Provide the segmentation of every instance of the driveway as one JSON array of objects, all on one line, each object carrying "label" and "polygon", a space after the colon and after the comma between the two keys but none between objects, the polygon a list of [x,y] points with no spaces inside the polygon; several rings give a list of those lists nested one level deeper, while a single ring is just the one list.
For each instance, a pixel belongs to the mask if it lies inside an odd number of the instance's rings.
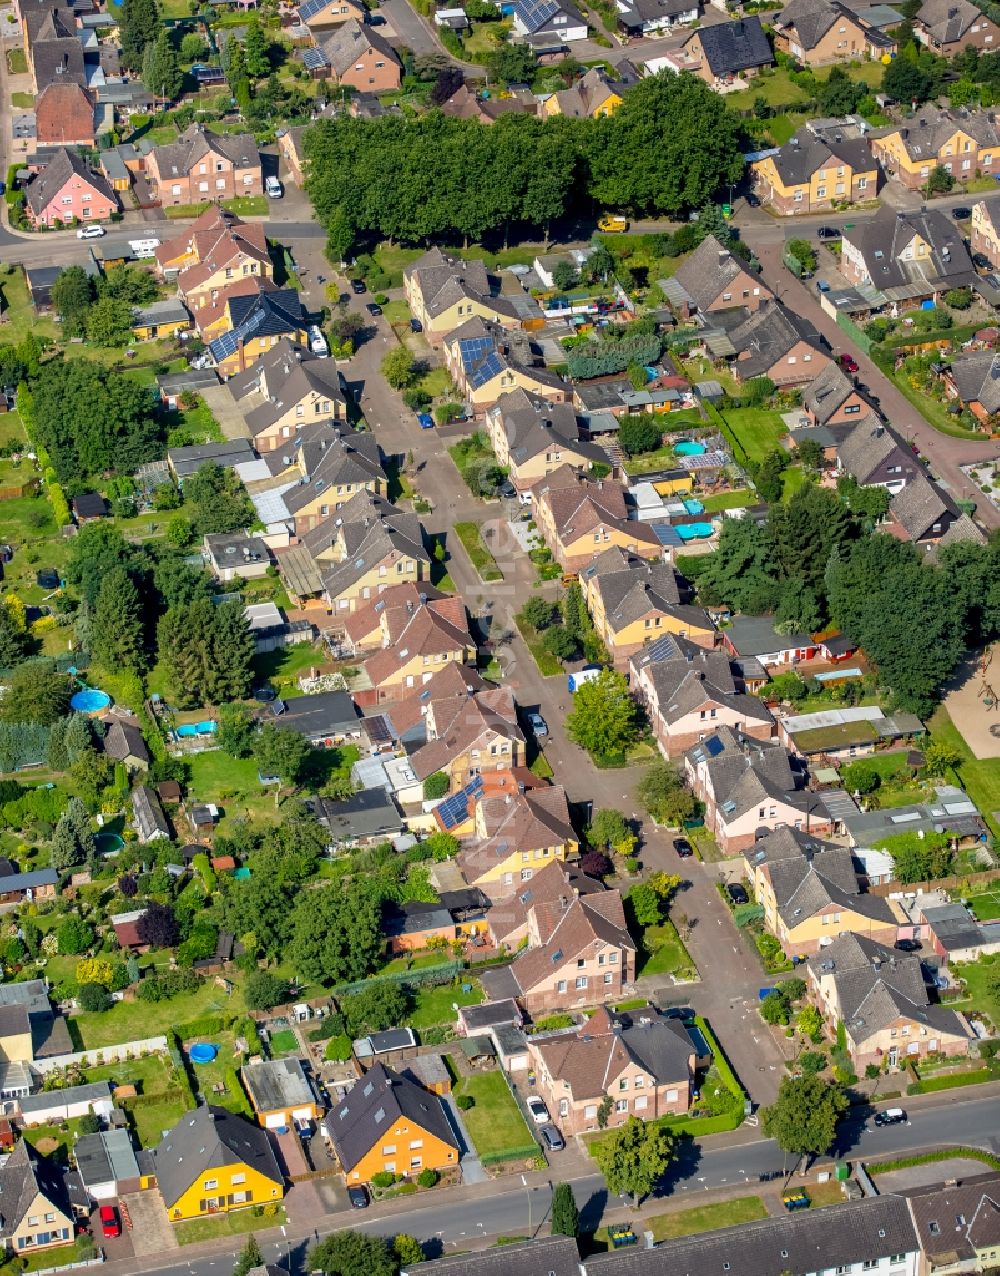
[{"label": "driveway", "polygon": [[454,58],[444,47],[438,38],[431,22],[417,13],[406,0],[383,0],[378,10],[392,29],[393,35],[417,57],[437,55],[460,66],[468,79],[484,79],[486,73],[483,67]]}]

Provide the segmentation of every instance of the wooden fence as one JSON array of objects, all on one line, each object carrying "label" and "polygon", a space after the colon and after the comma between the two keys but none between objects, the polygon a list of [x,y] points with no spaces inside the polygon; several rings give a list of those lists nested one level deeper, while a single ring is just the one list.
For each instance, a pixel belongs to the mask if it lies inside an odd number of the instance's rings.
[{"label": "wooden fence", "polygon": [[[966,887],[972,888],[994,882],[1000,885],[1000,870],[994,869],[975,873],[956,875],[914,883],[903,883],[896,881],[871,885],[868,893],[881,897],[906,896],[936,891]],[[970,894],[976,893],[973,889],[969,889]]]}]

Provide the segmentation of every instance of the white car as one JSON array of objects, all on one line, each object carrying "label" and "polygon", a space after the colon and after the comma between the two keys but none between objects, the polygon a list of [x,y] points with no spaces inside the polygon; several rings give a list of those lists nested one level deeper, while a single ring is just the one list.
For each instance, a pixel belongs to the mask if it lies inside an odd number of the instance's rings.
[{"label": "white car", "polygon": [[283,196],[283,188],[279,179],[270,175],[265,181],[265,192],[268,197],[280,200]]},{"label": "white car", "polygon": [[311,325],[308,330],[309,348],[311,353],[319,357],[328,357],[330,352],[328,344],[321,329],[318,325]]},{"label": "white car", "polygon": [[527,1099],[526,1104],[534,1122],[540,1126],[549,1122],[549,1114],[545,1104],[538,1096],[533,1095]]},{"label": "white car", "polygon": [[81,240],[103,237],[106,233],[105,229],[99,225],[94,224],[80,227],[77,231],[77,238]]}]

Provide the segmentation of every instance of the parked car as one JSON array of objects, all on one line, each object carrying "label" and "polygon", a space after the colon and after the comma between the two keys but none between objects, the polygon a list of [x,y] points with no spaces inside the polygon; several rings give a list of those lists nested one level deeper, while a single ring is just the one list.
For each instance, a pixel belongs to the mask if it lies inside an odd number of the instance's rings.
[{"label": "parked car", "polygon": [[533,733],[536,737],[547,737],[548,733],[548,727],[543,717],[538,712],[532,712],[527,715],[528,724]]},{"label": "parked car", "polygon": [[553,1125],[548,1123],[540,1127],[539,1133],[548,1150],[553,1151],[557,1151],[565,1148],[565,1141],[559,1130]]},{"label": "parked car", "polygon": [[877,1112],[874,1117],[874,1124],[879,1127],[890,1126],[906,1122],[907,1118],[904,1110],[900,1108],[890,1108],[883,1111]]},{"label": "parked car", "polygon": [[352,1209],[362,1209],[367,1208],[370,1202],[370,1198],[367,1188],[360,1185],[348,1187],[347,1191],[350,1204]]},{"label": "parked car", "polygon": [[855,373],[859,371],[859,366],[853,356],[845,352],[839,356],[838,361],[842,368],[846,371],[851,373]]},{"label": "parked car", "polygon": [[990,271],[993,269],[992,264],[987,256],[980,252],[972,253],[972,261],[977,270]]},{"label": "parked car", "polygon": [[822,279],[816,281],[816,288],[822,293],[826,293],[830,291],[831,287],[829,283]]},{"label": "parked car", "polygon": [[362,295],[366,290],[366,285],[364,281],[360,279],[350,280],[350,285],[353,293],[356,295]]},{"label": "parked car", "polygon": [[954,220],[965,220],[971,218],[972,211],[970,207],[964,206],[956,206],[951,211],[951,215]]},{"label": "parked car", "polygon": [[898,950],[909,953],[920,951],[922,946],[920,940],[910,938],[896,940],[894,947]]},{"label": "parked car", "polygon": [[422,332],[422,325],[420,321],[414,318],[410,318],[410,329],[412,333],[418,333]]},{"label": "parked car", "polygon": [[749,896],[744,886],[739,883],[731,883],[726,886],[727,893],[731,901],[735,905],[742,905],[749,903]]},{"label": "parked car", "polygon": [[77,231],[77,239],[84,240],[103,237],[106,233],[105,229],[99,225],[88,225],[80,227]]},{"label": "parked car", "polygon": [[690,858],[693,854],[692,848],[689,841],[682,837],[674,839],[673,844],[675,851],[680,858]]},{"label": "parked car", "polygon": [[695,1011],[690,1007],[670,1007],[664,1011],[664,1018],[678,1020],[684,1023],[690,1023],[694,1021],[695,1017]]},{"label": "parked car", "polygon": [[821,226],[817,230],[816,234],[819,239],[824,240],[838,239],[842,237],[842,233],[839,229],[825,226]]},{"label": "parked car", "polygon": [[114,1238],[120,1236],[121,1228],[117,1212],[114,1206],[104,1205],[100,1207],[99,1215],[102,1233],[105,1238]]},{"label": "parked car", "polygon": [[265,180],[265,193],[269,198],[278,199],[283,198],[283,188],[282,184],[278,178],[274,176],[268,176]]},{"label": "parked car", "polygon": [[383,315],[382,307],[376,303],[370,303],[365,306],[367,311],[372,317],[377,317]]},{"label": "parked car", "polygon": [[529,1112],[534,1122],[539,1125],[543,1125],[549,1123],[549,1114],[546,1106],[542,1099],[536,1095],[532,1095],[527,1099],[526,1104]]},{"label": "parked car", "polygon": [[754,192],[748,192],[745,198],[746,202],[749,207],[758,207],[760,204],[760,199]]},{"label": "parked car", "polygon": [[417,419],[422,429],[434,429],[434,420],[431,414],[424,412],[419,412],[417,415]]}]

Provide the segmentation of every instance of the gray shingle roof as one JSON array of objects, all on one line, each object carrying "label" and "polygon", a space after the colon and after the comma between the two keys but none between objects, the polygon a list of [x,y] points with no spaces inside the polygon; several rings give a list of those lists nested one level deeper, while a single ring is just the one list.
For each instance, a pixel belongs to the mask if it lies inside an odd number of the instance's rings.
[{"label": "gray shingle roof", "polygon": [[376,1062],[326,1117],[326,1126],[343,1168],[349,1172],[401,1117],[455,1149],[455,1163],[458,1159],[458,1145],[439,1098]]},{"label": "gray shingle roof", "polygon": [[66,1216],[70,1216],[70,1205],[63,1172],[53,1159],[38,1153],[22,1138],[18,1142],[0,1171],[0,1237],[9,1238],[19,1227],[39,1193],[57,1210]]},{"label": "gray shingle roof", "polygon": [[838,455],[842,467],[863,486],[879,467],[898,451],[901,456],[905,455],[905,445],[890,428],[877,419],[867,419],[858,424],[840,446]]},{"label": "gray shingle roof", "polygon": [[932,483],[923,475],[919,474],[891,499],[890,516],[905,530],[912,540],[920,540],[931,534],[935,524],[942,528],[949,520],[957,516],[957,508],[936,485]]},{"label": "gray shingle roof", "polygon": [[794,29],[798,37],[798,42],[804,50],[810,50],[814,48],[834,23],[844,15],[845,10],[843,6],[830,0],[792,0],[781,12],[775,24],[777,30],[784,32]]},{"label": "gray shingle roof", "polygon": [[806,387],[802,395],[802,406],[816,418],[817,424],[825,424],[856,390],[853,384],[836,363],[830,363],[817,378]]},{"label": "gray shingle roof", "polygon": [[968,0],[925,0],[918,12],[914,21],[915,25],[925,28],[940,43],[953,43],[963,38],[973,24],[984,19],[982,11]]},{"label": "gray shingle roof", "polygon": [[300,459],[306,470],[306,477],[296,486],[284,492],[285,506],[292,515],[326,492],[330,501],[336,501],[336,488],[347,485],[385,484],[387,480],[378,444],[373,433],[352,431],[349,427],[325,426],[312,430],[302,443]]},{"label": "gray shingle roof", "polygon": [[[741,272],[748,270],[747,264],[739,260],[712,235],[706,237],[694,252],[677,270],[673,280],[680,283],[699,310],[707,311],[712,304],[718,301]],[[733,301],[734,306],[741,304],[738,299]],[[766,286],[761,284],[762,289],[767,292]]]},{"label": "gray shingle roof", "polygon": [[362,54],[370,48],[378,53],[388,61],[401,67],[399,58],[392,46],[376,31],[369,27],[363,27],[356,19],[349,19],[330,38],[323,42],[322,47],[335,73],[339,76],[351,68]]},{"label": "gray shingle roof", "polygon": [[74,176],[85,181],[99,194],[116,203],[116,198],[110,185],[104,177],[90,169],[78,154],[61,148],[26,188],[26,200],[30,209],[37,215],[53,200]]},{"label": "gray shingle roof", "polygon": [[571,404],[562,403],[552,404],[520,387],[501,396],[494,409],[500,419],[512,458],[518,464],[523,464],[536,455],[563,447],[584,458],[606,463],[608,457],[597,445],[580,440],[576,414]]},{"label": "gray shingle roof", "polygon": [[195,1181],[208,1170],[246,1164],[279,1187],[283,1184],[283,1178],[266,1131],[255,1124],[220,1107],[205,1105],[185,1114],[165,1137],[153,1153],[158,1188],[169,1210]]},{"label": "gray shingle roof", "polygon": [[713,75],[719,77],[762,66],[770,65],[774,60],[771,48],[758,16],[750,16],[736,21],[703,27],[697,33],[706,61]]},{"label": "gray shingle roof", "polygon": [[838,140],[818,137],[805,126],[797,132],[772,160],[785,186],[806,183],[818,170],[843,164],[849,166],[855,173],[869,171],[876,167],[867,142],[862,138]]},{"label": "gray shingle roof", "polygon": [[986,412],[991,414],[1000,411],[1000,355],[989,350],[955,357],[950,364],[950,375],[963,404],[978,402]]},{"label": "gray shingle roof", "polygon": [[752,314],[728,334],[736,352],[749,357],[739,359],[735,365],[743,379],[767,375],[774,365],[800,342],[805,342],[818,352],[822,352],[819,337],[812,325],[777,302],[772,301],[762,305],[756,313]]},{"label": "gray shingle roof", "polygon": [[173,176],[186,175],[191,173],[195,164],[212,151],[222,154],[239,170],[260,166],[260,157],[254,137],[247,134],[217,134],[199,124],[191,124],[181,135],[176,142],[155,147],[149,156],[155,163],[161,181],[166,181]]},{"label": "gray shingle roof", "polygon": [[[844,240],[859,251],[864,261],[864,266],[873,286],[882,291],[921,285],[932,291],[937,282],[975,273],[961,234],[953,221],[938,210],[928,209],[900,212],[884,204],[874,217],[844,232]],[[917,236],[928,245],[930,255],[923,257],[903,257]]]},{"label": "gray shingle roof", "polygon": [[[576,1240],[568,1237],[554,1236],[532,1241],[486,1250],[475,1254],[473,1266],[478,1276],[576,1276],[580,1276],[581,1268]],[[468,1276],[470,1268],[470,1255],[465,1254],[451,1256],[424,1266],[428,1276]]]}]

